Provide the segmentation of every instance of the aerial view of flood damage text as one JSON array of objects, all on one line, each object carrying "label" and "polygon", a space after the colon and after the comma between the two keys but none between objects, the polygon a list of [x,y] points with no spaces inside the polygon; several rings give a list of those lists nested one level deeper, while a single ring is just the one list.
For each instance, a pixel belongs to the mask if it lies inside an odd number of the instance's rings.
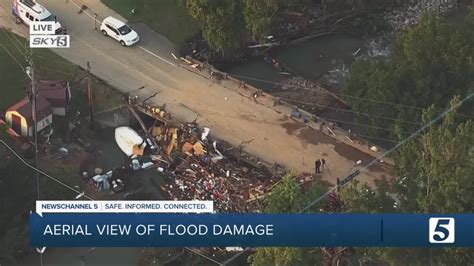
[{"label": "aerial view of flood damage text", "polygon": [[474,0],[15,0],[0,0],[0,266],[398,266],[474,266]]}]

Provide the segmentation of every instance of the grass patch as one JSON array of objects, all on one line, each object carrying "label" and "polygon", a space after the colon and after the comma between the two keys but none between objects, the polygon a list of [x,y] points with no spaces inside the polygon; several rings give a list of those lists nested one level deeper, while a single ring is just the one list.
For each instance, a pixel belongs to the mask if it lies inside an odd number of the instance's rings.
[{"label": "grass patch", "polygon": [[[36,189],[36,177],[35,172],[25,166],[6,149],[0,144],[0,203],[0,255],[0,265],[7,264],[15,264],[26,251],[30,250],[27,234],[28,214],[37,198]],[[25,39],[0,29],[0,113],[26,96],[31,81],[24,71],[27,64],[25,56],[30,52]],[[86,92],[87,84],[87,79],[84,79],[85,71],[61,57],[49,49],[34,49],[33,59],[35,67],[35,75],[37,79],[66,80],[70,81],[72,93],[70,108],[72,112],[79,110],[86,115],[88,111]],[[51,160],[40,157],[40,168],[71,185],[83,184],[78,175],[78,161],[71,159],[67,161]],[[106,84],[101,83],[98,79],[93,78],[95,112],[123,104],[123,99],[121,95]],[[40,181],[41,199],[73,199],[76,194],[46,178],[41,176]],[[0,139],[4,140],[18,152],[24,158],[32,164],[32,150],[21,151],[11,137],[7,135],[5,126],[0,126]],[[68,118],[56,116],[52,120],[56,132],[61,132],[55,128],[65,128]]]},{"label": "grass patch", "polygon": [[[27,44],[25,39],[13,34],[2,30],[0,33],[0,74],[0,84],[2,84],[0,103],[0,109],[6,109],[25,97],[30,83],[30,80],[23,70],[27,65],[25,56],[29,53],[29,49],[25,48]],[[49,49],[34,49],[33,57],[35,69],[35,75],[37,79],[60,80],[68,80],[71,85],[72,100],[70,105],[70,109],[84,112],[88,111],[86,90],[87,88],[87,79],[82,79],[86,73],[75,65],[66,60]],[[114,107],[123,103],[123,99],[120,94],[107,85],[102,83],[97,79],[93,77],[94,103],[96,112]]]},{"label": "grass patch", "polygon": [[[102,2],[132,22],[142,22],[146,24],[156,31],[164,35],[173,43],[180,48],[184,44],[186,40],[192,37],[200,31],[195,20],[188,15],[186,8],[178,4],[176,0],[102,0]],[[135,15],[131,14],[131,9],[135,9]]]},{"label": "grass patch", "polygon": [[[0,109],[6,109],[13,104],[26,96],[26,89],[25,84],[29,81],[21,68],[25,68],[26,62],[24,56],[19,52],[24,50],[23,49],[19,50],[15,47],[21,48],[19,43],[14,39],[13,34],[7,33],[4,31],[0,31],[0,84],[2,84],[0,102]],[[13,56],[16,59],[12,59]]]},{"label": "grass patch", "polygon": [[[26,56],[30,55],[30,50],[27,46],[27,40],[9,32],[2,30],[0,33],[0,82],[2,85],[0,101],[0,109],[6,109],[26,96],[30,82],[29,78],[24,71],[27,65]],[[33,59],[35,67],[35,73],[37,78],[52,79],[60,79],[69,80],[73,77],[77,68],[75,66],[48,49],[35,49],[33,55]]]}]

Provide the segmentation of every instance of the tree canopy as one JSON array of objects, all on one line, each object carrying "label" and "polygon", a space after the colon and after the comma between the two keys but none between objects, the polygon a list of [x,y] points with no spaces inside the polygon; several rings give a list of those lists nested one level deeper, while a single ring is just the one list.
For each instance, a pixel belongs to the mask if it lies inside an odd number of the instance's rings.
[{"label": "tree canopy", "polygon": [[207,0],[187,0],[186,5],[189,13],[201,26],[203,36],[210,47],[224,54],[226,52],[240,47],[244,37],[244,32],[241,26],[244,22],[242,11],[242,4],[241,0],[233,1]]},{"label": "tree canopy", "polygon": [[289,2],[278,0],[234,0],[230,1],[210,0],[179,0],[187,9],[189,14],[199,23],[204,38],[210,47],[223,54],[240,48],[252,39],[258,41],[271,32],[271,27],[274,22],[277,12],[281,6],[297,5],[305,1],[297,0],[293,0]]},{"label": "tree canopy", "polygon": [[[436,125],[422,135],[401,147],[395,155],[395,172],[398,177],[391,185],[389,190],[386,185],[375,189],[355,183],[342,191],[344,201],[347,211],[361,212],[444,213],[470,213],[474,208],[474,178],[474,124],[471,120],[460,122],[459,114],[455,111],[446,115],[442,123]],[[468,249],[454,248],[440,249],[435,251],[428,249],[402,249],[387,248],[383,249],[360,249],[359,251],[367,256],[389,262],[394,265],[412,264],[417,265],[427,265],[431,262],[437,265],[466,265],[474,260],[474,252]],[[436,113],[433,107],[423,112],[423,122],[427,122],[434,118]],[[450,106],[456,106],[460,100],[458,96],[450,102]],[[396,207],[391,204],[397,202]]]},{"label": "tree canopy", "polygon": [[270,32],[272,23],[275,15],[278,10],[279,6],[278,0],[262,0],[258,1],[252,0],[243,0],[244,4],[244,11],[245,23],[248,30],[253,36],[256,40],[260,39]]},{"label": "tree canopy", "polygon": [[[371,130],[370,133],[385,137],[403,137],[418,128],[421,121],[421,110],[434,104],[438,111],[445,108],[450,100],[454,95],[465,96],[471,90],[474,80],[474,48],[472,44],[474,40],[474,14],[470,14],[462,25],[451,25],[438,16],[426,14],[418,25],[399,38],[396,42],[393,56],[387,60],[378,58],[356,61],[351,68],[351,75],[343,87],[344,94],[348,95],[347,100],[355,112],[373,114],[370,118],[362,116],[358,119],[370,122],[376,127],[393,129],[388,131],[383,129]],[[472,108],[462,111],[472,114]],[[386,117],[397,119],[395,121]]]},{"label": "tree canopy", "polygon": [[[270,195],[266,199],[266,205],[265,212],[270,213],[297,213],[302,210],[305,205],[318,196],[322,194],[324,188],[316,183],[309,192],[304,192],[300,184],[295,177],[293,173],[288,173],[276,187],[272,190]],[[321,264],[321,257],[318,249],[302,248],[288,248],[258,248],[256,253],[249,257],[249,262],[254,266],[277,265],[281,266],[290,265],[316,265]],[[313,212],[317,210],[319,206],[314,206],[312,210]]]},{"label": "tree canopy", "polygon": [[[455,113],[449,113],[441,124],[433,128],[416,140],[402,147],[397,153],[395,171],[400,178],[395,187],[403,211],[427,213],[431,212],[444,213],[456,213],[471,212],[474,208],[474,195],[473,191],[474,185],[474,134],[474,123],[470,120],[460,123],[460,117]],[[423,121],[427,123],[436,115],[432,107],[423,113]],[[459,102],[459,96],[450,101],[452,106]]]}]

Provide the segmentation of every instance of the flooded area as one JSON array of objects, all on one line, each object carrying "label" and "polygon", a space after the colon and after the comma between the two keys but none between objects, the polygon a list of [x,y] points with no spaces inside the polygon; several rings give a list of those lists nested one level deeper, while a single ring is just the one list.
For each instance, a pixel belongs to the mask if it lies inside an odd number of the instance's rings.
[{"label": "flooded area", "polygon": [[[243,64],[233,66],[226,70],[230,74],[252,85],[270,92],[283,99],[289,100],[293,104],[301,108],[353,132],[357,132],[354,114],[347,107],[336,101],[323,101],[328,95],[315,93],[311,96],[307,94],[308,86],[305,82],[297,82],[291,90],[280,89],[280,85],[295,75],[307,80],[322,84],[326,90],[342,98],[342,86],[344,81],[348,76],[351,63],[362,58],[390,55],[391,48],[381,40],[372,39],[368,40],[348,35],[337,34],[314,39],[289,47],[281,47],[272,52],[272,58],[281,63],[283,67],[291,73],[286,73],[276,68],[263,57],[255,57]],[[392,143],[377,143],[388,147]]]},{"label": "flooded area", "polygon": [[[283,65],[288,72],[280,70],[266,60],[264,56],[254,57],[242,64],[232,66],[222,70],[258,88],[273,90],[293,74],[323,84],[325,88],[336,95],[342,94],[342,85],[348,76],[351,63],[358,59],[377,56],[388,57],[391,52],[391,45],[380,40],[360,38],[348,35],[337,34],[314,39],[289,47],[282,47],[274,50],[270,56]],[[273,186],[274,182],[264,182],[268,174],[264,175],[257,172],[260,167],[260,161],[256,166],[233,158],[227,161],[217,156],[205,155],[203,159],[183,161],[182,171],[175,176],[172,184],[168,184],[169,195],[163,195],[162,188],[169,177],[153,168],[146,170],[128,173],[125,177],[127,189],[121,193],[105,195],[115,199],[156,199],[189,197],[195,197],[204,195],[221,200],[223,208],[234,211],[233,204],[259,198],[258,190],[253,187],[257,183],[259,189]],[[48,248],[42,256],[42,262],[39,254],[33,251],[22,259],[17,265],[111,265],[138,265],[141,254],[141,248]],[[93,154],[97,166],[106,171],[131,163],[130,159],[120,149],[114,139],[114,128],[96,129],[97,139],[94,143]],[[303,145],[313,144],[314,145],[330,143],[333,139],[326,135],[317,133],[300,123],[287,122],[282,125],[288,134],[297,136]],[[338,106],[331,108],[328,103],[328,107],[316,114],[334,122],[345,129],[356,131],[353,114]],[[371,161],[375,158],[349,146],[335,147],[336,153],[350,160]],[[212,171],[234,178],[233,184],[208,188],[207,184],[214,182],[216,175]],[[459,23],[467,13],[466,9],[448,18],[453,23]],[[235,197],[223,196],[222,191],[231,191]],[[384,166],[374,165],[370,170],[381,171]],[[233,147],[221,146],[223,150],[235,152]],[[242,181],[250,173],[254,173],[254,178]],[[201,133],[192,128],[191,133],[201,137]],[[203,147],[215,152],[222,156],[215,145],[214,149]],[[210,141],[206,145],[210,147],[217,144]],[[181,140],[187,145],[191,138]],[[211,164],[212,159],[223,162]],[[247,205],[240,210],[249,210]],[[196,179],[206,185],[197,184]],[[310,97],[302,100],[311,101]],[[180,152],[185,153],[184,147]],[[240,154],[241,150],[234,153]]]},{"label": "flooded area", "polygon": [[[231,66],[223,70],[255,87],[264,89],[281,98],[281,85],[294,75],[299,76],[309,81],[314,81],[321,84],[330,92],[343,98],[342,91],[343,83],[349,76],[350,66],[354,61],[372,57],[381,57],[388,58],[391,54],[393,46],[393,39],[382,36],[366,39],[345,34],[336,34],[317,38],[292,46],[275,48],[270,54],[270,58],[276,60],[286,71],[274,66],[270,60],[263,56],[255,57],[242,64]],[[336,124],[340,127],[355,133],[360,133],[356,126],[355,116],[348,106],[344,108],[332,103],[322,104],[316,100],[324,97],[311,97],[306,94],[307,89],[302,81],[290,91],[284,91],[283,95],[293,104],[301,108]],[[453,24],[461,23],[468,13],[468,9],[460,7],[446,19]],[[394,143],[373,138],[373,142],[384,147],[391,147]],[[311,102],[320,109],[317,111],[311,106]],[[364,137],[370,139],[369,135]]]},{"label": "flooded area", "polygon": [[[364,39],[346,35],[337,34],[335,35],[318,38],[293,46],[279,48],[273,53],[273,57],[280,62],[290,71],[294,74],[300,75],[311,80],[318,80],[324,83],[333,84],[335,93],[340,91],[340,84],[348,71],[350,63],[355,59],[356,55],[362,54],[366,51]],[[280,82],[289,76],[277,70],[270,64],[266,62],[263,56],[254,58],[243,64],[233,66],[226,70],[228,73],[233,74],[253,85],[270,89],[276,85],[271,82]]]},{"label": "flooded area", "polygon": [[[381,37],[366,39],[345,34],[335,34],[313,39],[296,45],[285,47],[280,47],[271,52],[271,56],[283,65],[294,74],[298,75],[311,80],[316,80],[327,86],[327,89],[337,93],[341,92],[342,84],[349,74],[350,64],[355,60],[370,57],[387,57],[391,54],[392,42],[385,40]],[[257,87],[268,89],[274,88],[278,82],[288,78],[287,74],[282,72],[275,68],[269,63],[265,61],[264,56],[254,57],[242,64],[234,65],[223,70]],[[448,21],[454,24],[461,23],[468,13],[468,7],[461,6],[446,18]]]}]

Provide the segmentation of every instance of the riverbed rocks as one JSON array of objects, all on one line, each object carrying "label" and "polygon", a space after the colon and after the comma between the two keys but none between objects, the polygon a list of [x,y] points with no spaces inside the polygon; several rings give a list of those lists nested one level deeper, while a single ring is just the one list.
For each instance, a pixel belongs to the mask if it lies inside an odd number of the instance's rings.
[{"label": "riverbed rocks", "polygon": [[337,97],[316,82],[297,76],[296,76],[283,81],[279,88],[271,92],[274,96],[298,106],[298,107],[316,115],[320,115],[328,108],[345,108],[345,105],[340,102]]},{"label": "riverbed rocks", "polygon": [[384,15],[387,21],[391,26],[394,33],[403,32],[416,25],[419,23],[422,17],[425,12],[432,12],[436,13],[440,15],[447,15],[456,5],[456,1],[450,0],[423,0],[419,1],[412,1],[413,3],[403,7],[392,10],[386,11]]}]

